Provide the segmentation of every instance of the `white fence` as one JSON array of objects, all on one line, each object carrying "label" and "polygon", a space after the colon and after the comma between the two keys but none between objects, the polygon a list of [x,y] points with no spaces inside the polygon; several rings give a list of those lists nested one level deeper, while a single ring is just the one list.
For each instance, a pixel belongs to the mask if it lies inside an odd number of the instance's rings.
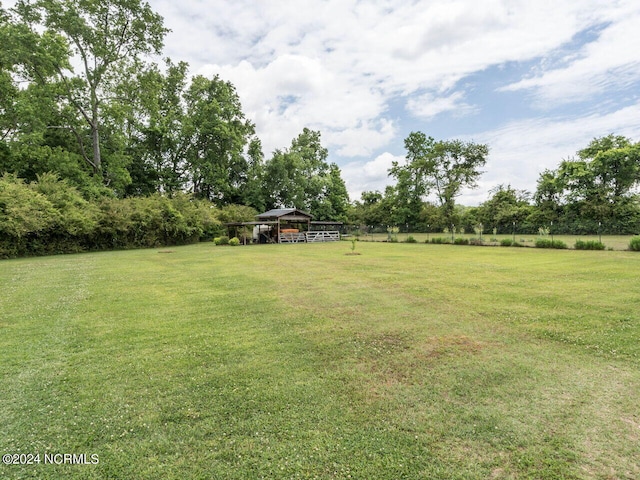
[{"label": "white fence", "polygon": [[340,241],[340,233],[337,231],[311,231],[306,233],[306,241],[310,243],[315,242],[323,242]]},{"label": "white fence", "polygon": [[340,241],[340,235],[339,231],[309,231],[311,232],[297,233],[280,233],[279,238],[280,243],[306,243],[325,242]]}]

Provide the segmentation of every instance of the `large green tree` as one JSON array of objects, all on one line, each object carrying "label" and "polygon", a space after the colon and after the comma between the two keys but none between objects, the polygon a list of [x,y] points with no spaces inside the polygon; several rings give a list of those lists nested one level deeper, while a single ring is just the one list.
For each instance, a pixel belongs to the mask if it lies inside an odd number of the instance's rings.
[{"label": "large green tree", "polygon": [[410,185],[414,204],[417,197],[430,194],[434,194],[437,199],[446,221],[449,225],[456,223],[455,204],[455,199],[461,192],[464,187],[475,188],[478,180],[482,173],[480,169],[485,165],[489,150],[487,145],[457,140],[437,141],[421,132],[413,132],[405,139],[406,159],[405,165],[395,162],[389,173],[401,182]]},{"label": "large green tree", "polygon": [[276,150],[270,160],[265,164],[264,181],[266,208],[293,207],[308,211],[319,220],[334,220],[346,218],[348,195],[338,167],[327,162],[328,151],[321,143],[320,132],[304,128],[302,133],[293,140],[289,149]]},{"label": "large green tree", "polygon": [[578,151],[576,158],[563,160],[556,170],[547,170],[541,174],[535,196],[536,203],[543,217],[558,221],[562,229],[572,233],[581,233],[594,232],[601,224],[604,230],[614,233],[632,232],[637,228],[638,214],[638,202],[637,187],[640,183],[640,143],[634,143],[629,139],[621,136],[609,135],[591,141],[587,147]]},{"label": "large green tree", "polygon": [[46,39],[35,55],[25,56],[22,60],[32,81],[57,85],[56,90],[61,118],[65,124],[49,126],[68,128],[76,138],[83,158],[91,168],[95,175],[103,175],[103,157],[101,137],[105,128],[105,109],[108,104],[111,108],[119,100],[114,93],[118,84],[132,74],[132,66],[144,55],[160,53],[166,31],[162,18],[152,10],[148,3],[136,0],[18,0],[15,9],[22,29],[32,35],[24,35],[21,50],[27,52],[34,37]]},{"label": "large green tree", "polygon": [[123,115],[129,155],[131,159],[129,170],[132,180],[127,189],[127,195],[144,195],[155,192],[162,192],[171,195],[185,188],[188,178],[186,154],[190,144],[189,135],[185,127],[186,111],[184,99],[188,84],[188,65],[184,62],[174,63],[167,59],[164,71],[154,64],[142,69],[127,82],[121,84],[118,95],[127,99]]},{"label": "large green tree", "polygon": [[529,223],[529,217],[533,212],[529,192],[515,189],[509,185],[499,185],[490,190],[490,198],[481,204],[476,211],[476,217],[479,223],[483,225],[484,230],[491,230],[495,228],[499,233],[510,232],[515,227],[520,232],[525,232],[529,231],[533,228]]},{"label": "large green tree", "polygon": [[186,115],[183,122],[184,134],[188,142],[185,153],[191,189],[200,197],[209,199],[219,205],[242,203],[243,198],[248,179],[249,162],[248,157],[250,146],[254,161],[261,156],[256,150],[260,146],[252,141],[255,137],[255,126],[244,116],[239,98],[234,86],[216,76],[212,79],[196,76],[185,93]]}]

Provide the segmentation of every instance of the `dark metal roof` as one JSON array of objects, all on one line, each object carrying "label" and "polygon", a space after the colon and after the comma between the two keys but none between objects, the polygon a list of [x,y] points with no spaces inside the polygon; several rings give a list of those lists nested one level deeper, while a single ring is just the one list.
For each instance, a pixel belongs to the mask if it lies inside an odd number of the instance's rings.
[{"label": "dark metal roof", "polygon": [[312,215],[308,213],[298,209],[292,208],[282,208],[280,209],[273,209],[258,215],[256,218],[261,220],[284,218],[294,220],[307,220],[312,218]]}]

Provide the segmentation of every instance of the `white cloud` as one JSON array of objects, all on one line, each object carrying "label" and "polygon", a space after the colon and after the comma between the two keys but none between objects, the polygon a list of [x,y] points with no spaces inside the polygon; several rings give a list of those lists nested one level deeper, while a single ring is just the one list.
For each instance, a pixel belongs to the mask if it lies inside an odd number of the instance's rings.
[{"label": "white cloud", "polygon": [[362,191],[379,191],[383,192],[387,185],[394,183],[388,176],[388,170],[391,168],[394,161],[401,162],[404,160],[404,156],[397,156],[387,152],[381,154],[374,159],[369,161],[356,161],[348,163],[341,168],[343,178],[352,201],[360,199]]},{"label": "white cloud", "polygon": [[425,120],[431,119],[442,113],[451,112],[456,116],[461,116],[477,112],[473,106],[468,104],[463,101],[464,96],[464,92],[454,92],[448,96],[438,95],[432,93],[428,93],[418,96],[410,98],[407,102],[406,109],[415,116]]},{"label": "white cloud", "polygon": [[499,129],[474,135],[473,141],[490,144],[491,150],[479,190],[464,195],[461,200],[467,204],[476,204],[485,200],[490,189],[499,184],[510,184],[515,188],[535,192],[538,176],[546,169],[556,169],[563,159],[571,158],[580,149],[586,147],[592,139],[612,133],[629,137],[637,141],[640,128],[640,102],[608,114],[594,114],[584,117],[566,119],[538,118],[512,122]]},{"label": "white cloud", "polygon": [[[363,155],[363,143],[382,146],[393,138],[387,126],[395,120],[386,116],[389,103],[395,98],[409,96],[407,106],[415,115],[428,118],[450,109],[471,109],[462,100],[463,92],[437,97],[412,98],[418,92],[446,92],[467,75],[509,61],[521,61],[541,56],[567,42],[576,32],[593,24],[604,11],[615,11],[616,7],[593,0],[571,2],[512,0],[413,2],[394,0],[382,2],[358,2],[351,0],[289,2],[221,1],[185,1],[176,4],[161,0],[152,0],[173,30],[167,41],[169,56],[188,59],[197,73],[219,73],[237,86],[246,111],[254,120],[267,151],[284,146],[305,127],[319,129],[331,139],[340,155]],[[366,142],[354,132],[363,132]]]},{"label": "white cloud", "polygon": [[534,90],[539,97],[541,103],[564,103],[585,100],[596,94],[600,94],[614,89],[625,88],[640,81],[640,52],[635,46],[640,44],[640,11],[636,9],[626,12],[622,18],[609,19],[603,18],[603,23],[608,20],[612,22],[600,32],[596,40],[586,44],[580,51],[574,52],[566,58],[561,67],[544,70],[536,75],[521,80],[504,87],[505,91]]}]

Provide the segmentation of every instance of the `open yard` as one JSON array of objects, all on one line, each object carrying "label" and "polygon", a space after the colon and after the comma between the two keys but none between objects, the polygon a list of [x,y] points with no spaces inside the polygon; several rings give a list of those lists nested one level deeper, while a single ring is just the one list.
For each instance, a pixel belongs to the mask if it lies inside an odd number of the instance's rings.
[{"label": "open yard", "polygon": [[[640,479],[640,253],[620,251],[581,251],[358,242],[353,256],[349,241],[329,244],[222,247],[207,245],[0,261],[0,454],[0,478],[77,479],[257,479],[261,478],[460,479]],[[63,454],[75,454],[67,463]]]}]

